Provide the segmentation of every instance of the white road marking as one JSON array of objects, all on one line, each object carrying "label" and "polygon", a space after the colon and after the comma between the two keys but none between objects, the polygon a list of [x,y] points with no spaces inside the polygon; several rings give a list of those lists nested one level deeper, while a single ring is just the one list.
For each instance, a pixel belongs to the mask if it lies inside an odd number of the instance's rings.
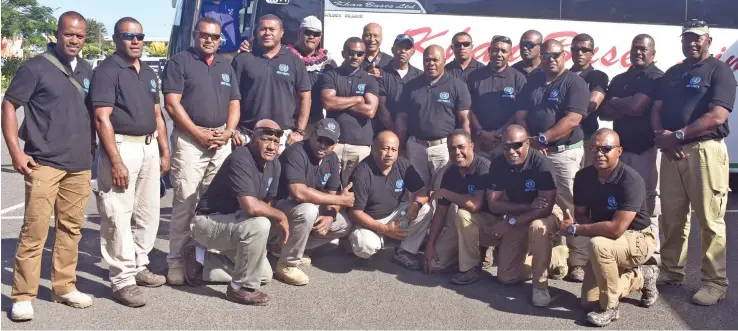
[{"label": "white road marking", "polygon": [[8,212],[24,207],[25,204],[23,203],[21,203],[16,205],[0,210],[0,214],[4,214],[4,213]]}]

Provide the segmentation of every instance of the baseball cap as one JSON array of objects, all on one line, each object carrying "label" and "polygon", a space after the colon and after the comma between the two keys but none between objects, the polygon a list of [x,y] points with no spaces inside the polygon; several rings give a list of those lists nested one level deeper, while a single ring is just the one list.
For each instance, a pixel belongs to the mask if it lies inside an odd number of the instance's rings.
[{"label": "baseball cap", "polygon": [[688,33],[692,33],[696,34],[700,36],[707,34],[709,34],[709,28],[707,23],[702,20],[694,19],[684,23],[682,27],[682,35]]},{"label": "baseball cap", "polygon": [[323,137],[331,139],[335,143],[337,143],[340,135],[340,127],[338,123],[333,119],[329,118],[326,118],[321,120],[316,123],[316,135],[319,137]]},{"label": "baseball cap", "polygon": [[394,43],[395,44],[402,42],[409,42],[412,47],[414,47],[414,40],[412,36],[405,34],[400,34],[395,38]]},{"label": "baseball cap", "polygon": [[306,16],[302,21],[300,25],[300,29],[306,29],[323,32],[322,31],[322,24],[320,20],[316,17],[314,16]]}]

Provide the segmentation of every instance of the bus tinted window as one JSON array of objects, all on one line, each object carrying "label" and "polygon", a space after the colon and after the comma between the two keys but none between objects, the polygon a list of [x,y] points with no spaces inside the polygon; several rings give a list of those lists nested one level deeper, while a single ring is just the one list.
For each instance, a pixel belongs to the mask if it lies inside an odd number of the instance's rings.
[{"label": "bus tinted window", "polygon": [[560,16],[560,4],[559,0],[427,0],[425,8],[428,13],[458,15],[489,16],[508,17],[531,18],[558,19]]},{"label": "bus tinted window", "polygon": [[681,0],[571,0],[562,0],[562,18],[568,20],[579,20],[628,23],[672,24],[681,25],[685,20],[685,2]]},{"label": "bus tinted window", "polygon": [[687,7],[687,19],[698,18],[704,20],[711,26],[727,28],[738,28],[738,1],[734,0],[689,0]]},{"label": "bus tinted window", "polygon": [[290,1],[289,5],[269,4],[265,2],[259,2],[256,9],[257,13],[255,18],[254,27],[256,29],[258,25],[258,19],[264,15],[269,14],[273,14],[277,16],[283,21],[284,29],[284,34],[281,42],[286,45],[295,43],[300,24],[303,18],[312,15],[317,17],[323,22],[323,10],[322,1],[318,0],[300,0],[298,1]]}]

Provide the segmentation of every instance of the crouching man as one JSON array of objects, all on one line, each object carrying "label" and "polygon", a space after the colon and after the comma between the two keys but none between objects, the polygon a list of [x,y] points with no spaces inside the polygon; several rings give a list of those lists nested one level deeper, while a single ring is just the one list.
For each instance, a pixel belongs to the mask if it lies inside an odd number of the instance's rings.
[{"label": "crouching man", "polygon": [[288,284],[298,286],[309,284],[309,278],[299,266],[310,264],[310,259],[304,256],[304,250],[315,248],[336,239],[346,236],[350,233],[350,225],[340,212],[340,207],[350,207],[354,205],[354,193],[350,192],[351,184],[344,187],[343,191],[338,191],[341,185],[340,164],[337,156],[333,151],[333,147],[339,140],[341,126],[333,119],[324,119],[317,122],[309,140],[295,143],[286,148],[280,157],[282,168],[279,191],[280,201],[275,205],[289,217],[290,237],[282,247],[275,272],[276,277]]},{"label": "crouching man", "polygon": [[400,141],[396,134],[390,131],[384,131],[377,135],[372,147],[371,155],[363,160],[355,169],[350,181],[354,184],[355,204],[349,211],[350,218],[356,226],[350,236],[352,250],[359,258],[368,259],[384,246],[384,236],[402,241],[400,246],[395,249],[393,261],[410,270],[417,270],[421,268],[417,254],[429,227],[433,213],[428,201],[428,194],[423,180],[408,160],[398,156]]},{"label": "crouching man", "polygon": [[[284,213],[272,207],[269,202],[276,196],[281,167],[279,162],[276,158],[283,132],[276,123],[270,120],[262,120],[255,124],[253,139],[244,147],[237,147],[226,159],[199,203],[191,226],[191,235],[197,243],[189,242],[183,250],[185,262],[185,279],[189,285],[198,285],[202,279],[203,269],[208,270],[220,269],[229,271],[232,278],[226,292],[226,300],[249,305],[266,305],[269,301],[268,295],[260,290],[261,285],[271,280],[272,270],[266,256],[266,246],[273,221],[283,231],[285,240],[289,237],[288,219]],[[215,254],[206,251],[202,248],[220,251],[221,258],[216,258]]]},{"label": "crouching man", "polygon": [[[501,283],[514,284],[524,282],[532,278],[533,286],[532,301],[534,306],[545,307],[549,305],[551,300],[548,290],[548,278],[547,271],[551,262],[553,235],[558,232],[557,223],[562,217],[562,211],[555,205],[556,191],[554,164],[538,150],[531,149],[527,131],[522,126],[512,125],[503,132],[501,146],[504,154],[492,159],[486,185],[488,211],[493,214],[477,213],[472,215],[473,223],[482,224],[480,241],[499,248],[497,278]],[[532,255],[531,267],[524,265],[528,254]],[[505,215],[501,217],[493,215]]]},{"label": "crouching man", "polygon": [[585,276],[582,288],[582,302],[586,309],[599,302],[599,309],[591,312],[586,316],[589,323],[599,326],[605,326],[619,318],[618,300],[636,291],[642,291],[641,306],[648,307],[654,304],[658,296],[656,281],[658,277],[658,268],[654,265],[643,265],[652,255],[656,246],[656,237],[651,227],[647,204],[645,183],[636,171],[619,160],[622,151],[618,134],[609,129],[599,129],[593,137],[590,149],[593,159],[593,165],[580,170],[575,177],[574,188],[575,218],[571,219],[567,210],[566,219],[560,223],[560,229],[568,231],[570,235],[589,237],[589,261],[585,268]]}]

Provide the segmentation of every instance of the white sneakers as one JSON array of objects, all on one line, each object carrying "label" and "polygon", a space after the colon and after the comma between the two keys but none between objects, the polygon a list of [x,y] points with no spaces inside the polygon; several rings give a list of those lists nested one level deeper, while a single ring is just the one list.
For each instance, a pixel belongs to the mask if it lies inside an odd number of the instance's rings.
[{"label": "white sneakers", "polygon": [[86,308],[92,305],[92,298],[89,296],[78,291],[74,291],[64,295],[59,295],[52,293],[51,298],[53,302],[66,304],[72,307],[79,308]]},{"label": "white sneakers", "polygon": [[27,321],[33,319],[34,315],[34,311],[32,306],[31,301],[19,301],[13,303],[12,307],[11,316],[12,321]]}]

